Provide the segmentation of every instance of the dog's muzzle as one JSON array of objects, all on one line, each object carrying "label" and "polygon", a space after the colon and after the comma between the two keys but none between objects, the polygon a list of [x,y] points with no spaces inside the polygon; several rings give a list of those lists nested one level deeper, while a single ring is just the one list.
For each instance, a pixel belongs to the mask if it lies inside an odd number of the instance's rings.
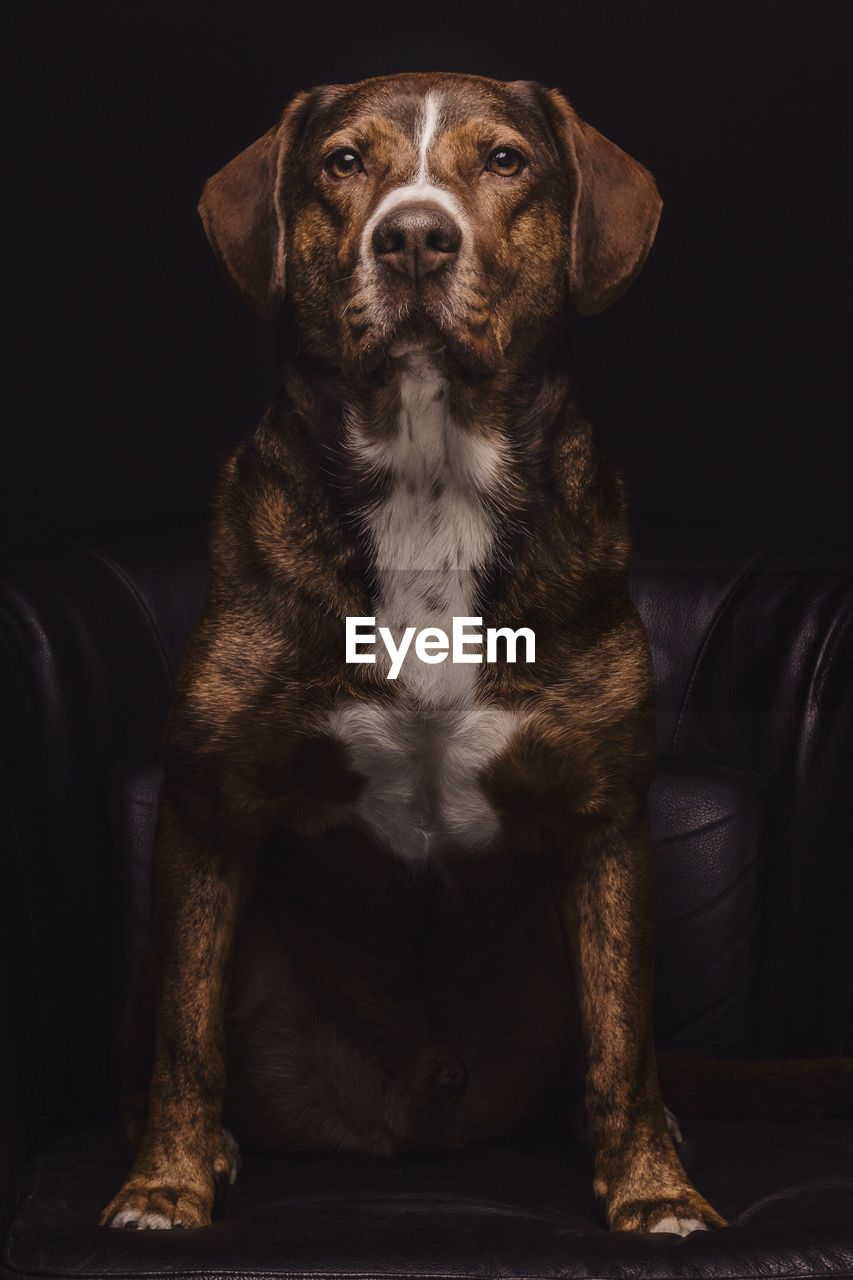
[{"label": "dog's muzzle", "polygon": [[381,268],[407,278],[416,286],[425,278],[446,271],[456,260],[461,244],[462,236],[460,227],[448,212],[433,204],[410,204],[396,208],[383,217],[373,231],[372,248],[376,262]]}]

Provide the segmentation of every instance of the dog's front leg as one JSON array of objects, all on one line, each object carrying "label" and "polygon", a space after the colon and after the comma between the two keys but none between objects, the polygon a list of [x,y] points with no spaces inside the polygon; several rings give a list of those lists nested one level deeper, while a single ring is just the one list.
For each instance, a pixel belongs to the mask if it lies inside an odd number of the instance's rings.
[{"label": "dog's front leg", "polygon": [[628,828],[603,824],[586,837],[577,870],[561,903],[561,916],[576,970],[587,1058],[586,1109],[595,1144],[595,1192],[603,1203],[610,1229],[638,1231],[669,1231],[684,1235],[693,1230],[726,1224],[691,1184],[674,1150],[659,1091],[652,1026],[652,989],[654,920],[652,847],[645,819]]},{"label": "dog's front leg", "polygon": [[224,1084],[223,1005],[237,919],[249,873],[250,847],[242,838],[194,834],[165,798],[161,803],[155,857],[154,894],[155,961],[157,972],[157,1009],[154,1062],[144,1134],[127,1180],[100,1217],[103,1225],[139,1228],[191,1227],[210,1223],[217,1188],[236,1174],[235,1154],[220,1125]]}]

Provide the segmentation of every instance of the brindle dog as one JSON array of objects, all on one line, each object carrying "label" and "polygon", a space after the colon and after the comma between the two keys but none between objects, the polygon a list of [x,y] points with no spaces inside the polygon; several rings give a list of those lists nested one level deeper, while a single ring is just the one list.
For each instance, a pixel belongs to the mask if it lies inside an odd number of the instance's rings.
[{"label": "brindle dog", "polygon": [[[595,1187],[611,1229],[687,1232],[723,1223],[686,1177],[671,1139],[658,1085],[651,1017],[653,869],[646,801],[654,754],[652,682],[647,642],[627,590],[628,539],[622,483],[574,406],[567,358],[571,312],[596,313],[617,298],[639,272],[654,239],[661,203],[650,173],[579,118],[558,91],[470,76],[408,74],[300,93],[273,128],[208,182],[199,208],[214,251],[238,292],[259,313],[277,317],[280,392],[256,435],[227,462],[217,502],[210,593],[185,655],[164,740],[165,777],[155,851],[154,949],[125,1023],[125,1125],[139,1148],[128,1179],[101,1217],[106,1224],[142,1227],[198,1226],[210,1222],[218,1182],[236,1174],[237,1149],[222,1119],[245,1145],[271,1150],[394,1153],[459,1147],[569,1113],[580,1096],[595,1147]],[[441,626],[457,615],[536,632],[536,662],[428,665],[410,656],[396,682],[382,665],[345,664],[346,617],[370,615],[391,628]]]}]

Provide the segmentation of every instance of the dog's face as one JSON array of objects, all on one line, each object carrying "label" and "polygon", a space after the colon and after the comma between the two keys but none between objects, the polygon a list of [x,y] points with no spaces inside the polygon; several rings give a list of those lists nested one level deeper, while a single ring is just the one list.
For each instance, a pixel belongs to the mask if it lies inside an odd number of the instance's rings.
[{"label": "dog's face", "polygon": [[498,368],[510,349],[535,343],[568,301],[584,314],[600,310],[627,287],[644,262],[655,232],[661,205],[651,174],[577,117],[561,94],[525,82],[503,83],[472,76],[409,74],[320,89],[297,97],[274,128],[207,182],[200,206],[207,233],[228,275],[246,301],[260,314],[271,315],[288,305],[304,350],[333,363],[366,369],[419,348],[447,350],[466,367],[487,371]]}]

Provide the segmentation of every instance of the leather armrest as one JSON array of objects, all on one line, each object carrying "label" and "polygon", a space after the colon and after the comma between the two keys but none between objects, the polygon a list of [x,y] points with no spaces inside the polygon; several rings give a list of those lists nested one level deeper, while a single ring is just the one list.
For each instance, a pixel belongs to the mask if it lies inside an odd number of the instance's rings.
[{"label": "leather armrest", "polygon": [[24,1124],[31,1139],[98,1118],[110,1108],[112,1073],[110,1044],[116,994],[114,964],[115,899],[104,795],[107,776],[116,760],[135,751],[156,750],[181,648],[201,605],[207,578],[206,530],[204,516],[166,517],[67,536],[46,538],[7,549],[0,558],[0,769],[3,805],[2,854],[4,1021],[18,1051],[31,1123]]},{"label": "leather armrest", "polygon": [[850,789],[853,754],[853,553],[820,549],[793,541],[769,550],[745,568],[704,629],[673,728],[674,753],[746,769],[760,775],[766,789],[767,873],[764,889],[757,1037],[766,1056],[853,1052],[853,855],[853,796]]}]

